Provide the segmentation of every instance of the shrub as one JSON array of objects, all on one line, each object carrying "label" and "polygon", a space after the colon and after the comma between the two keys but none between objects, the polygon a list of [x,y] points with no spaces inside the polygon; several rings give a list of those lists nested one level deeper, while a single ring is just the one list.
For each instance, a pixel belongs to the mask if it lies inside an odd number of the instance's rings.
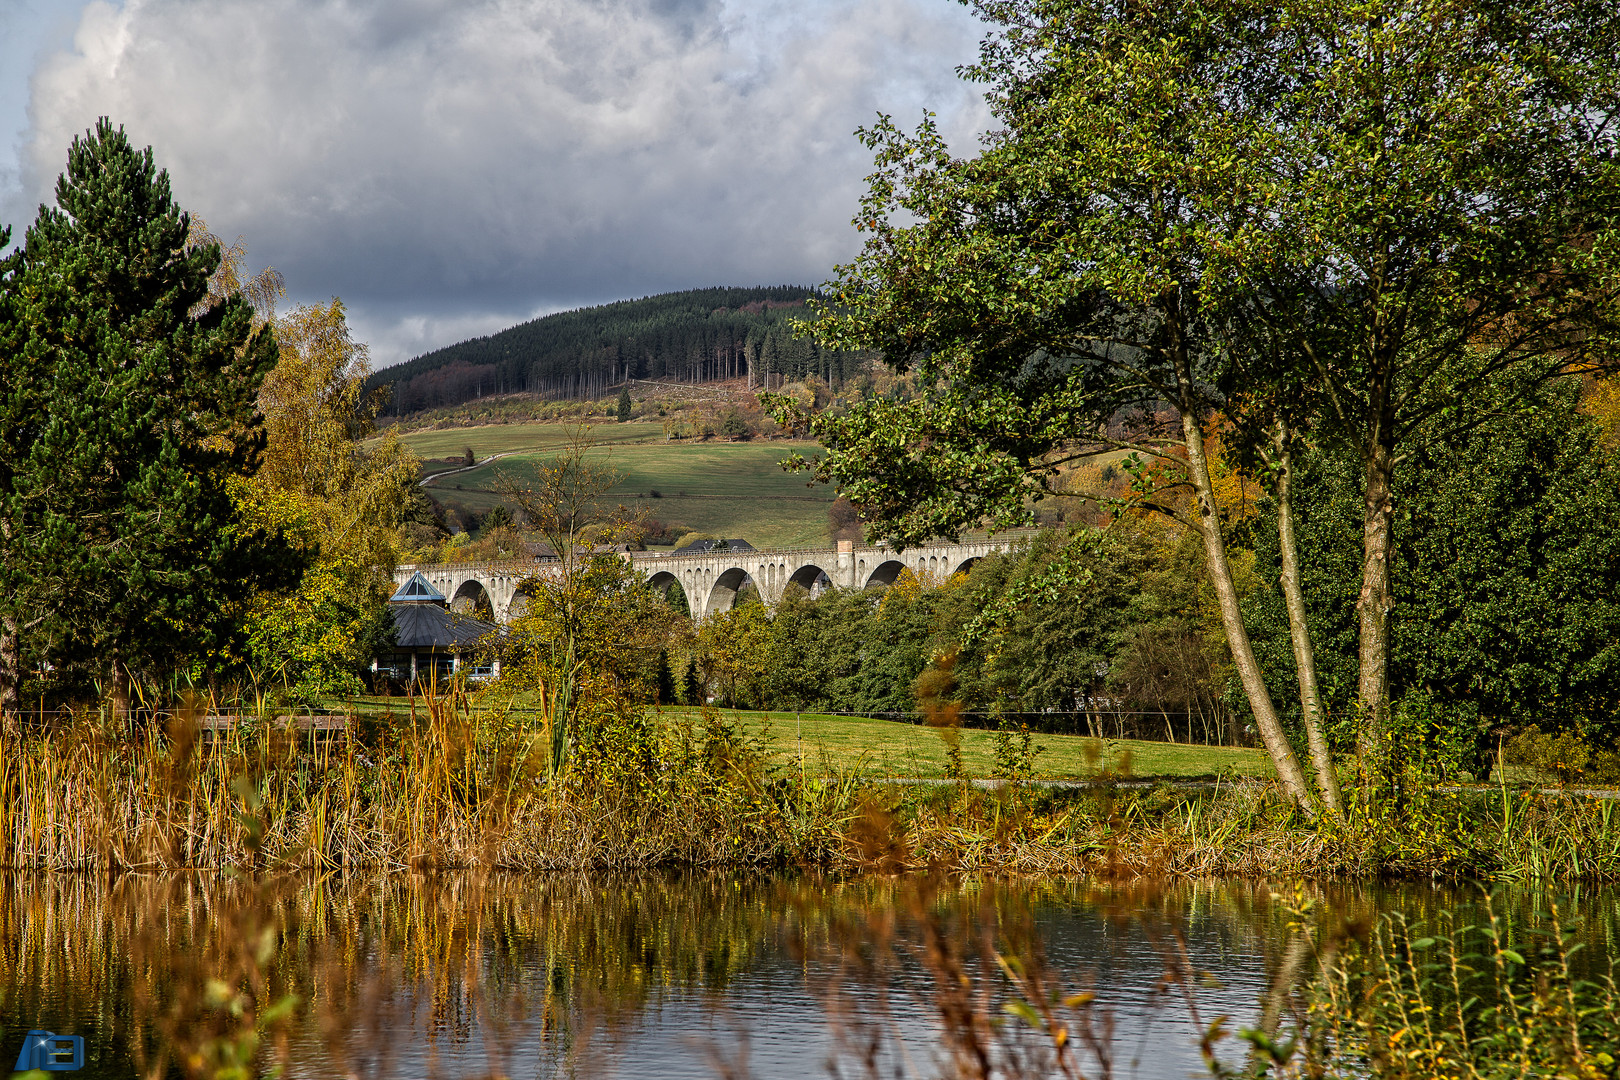
[{"label": "shrub", "polygon": [[[1543,733],[1538,726],[1533,725],[1506,742],[1503,748],[1503,763],[1532,769],[1540,776],[1550,777],[1562,783],[1571,783],[1584,777],[1588,763],[1593,759],[1592,749],[1576,734],[1571,732]],[[1605,755],[1605,764],[1616,756],[1612,751]]]}]

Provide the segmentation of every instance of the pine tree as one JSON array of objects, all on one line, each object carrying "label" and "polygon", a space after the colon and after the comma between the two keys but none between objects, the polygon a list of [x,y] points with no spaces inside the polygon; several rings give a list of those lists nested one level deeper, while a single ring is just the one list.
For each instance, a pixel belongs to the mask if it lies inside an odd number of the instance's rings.
[{"label": "pine tree", "polygon": [[680,685],[682,704],[700,706],[706,703],[706,691],[695,660],[688,660]]},{"label": "pine tree", "polygon": [[618,422],[628,422],[632,417],[632,402],[627,388],[621,388],[617,405],[617,416]]},{"label": "pine tree", "polygon": [[660,705],[670,705],[676,703],[676,694],[675,677],[667,649],[660,651],[656,687],[656,703]]},{"label": "pine tree", "polygon": [[21,249],[0,266],[0,634],[0,704],[12,711],[25,665],[40,663],[123,682],[129,672],[148,673],[222,647],[230,633],[224,610],[265,576],[284,576],[297,568],[274,564],[278,547],[264,534],[239,536],[232,484],[255,469],[264,441],[254,403],[260,384],[277,357],[271,332],[254,326],[250,304],[236,296],[208,305],[208,280],[222,258],[217,244],[186,249],[190,218],[173,201],[167,174],[104,118],[74,142],[51,209],[43,206]]}]

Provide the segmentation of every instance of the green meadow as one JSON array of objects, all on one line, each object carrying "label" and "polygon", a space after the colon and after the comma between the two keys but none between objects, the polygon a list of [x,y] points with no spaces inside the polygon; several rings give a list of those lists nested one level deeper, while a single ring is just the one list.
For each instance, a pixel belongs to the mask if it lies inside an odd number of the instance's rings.
[{"label": "green meadow", "polygon": [[[802,759],[806,769],[817,774],[854,773],[873,778],[943,779],[947,774],[946,744],[943,730],[910,722],[805,713],[732,711],[725,713],[751,734],[762,735],[780,760],[795,766]],[[1116,775],[1171,778],[1228,774],[1269,777],[1275,774],[1263,750],[1112,739],[1102,740],[1100,762],[1098,741],[1075,735],[1035,734],[1035,775],[1044,779],[1094,778],[1103,764]],[[973,777],[990,777],[995,771],[995,732],[961,728],[959,735],[965,773]],[[673,715],[694,710],[668,709]]]},{"label": "green meadow", "polygon": [[[402,441],[424,461],[461,454],[470,446],[479,459],[498,453],[553,451],[566,443],[573,426],[555,423],[529,423],[525,424],[499,424],[475,427],[417,431],[402,436]],[[590,427],[590,436],[598,445],[611,446],[641,442],[664,442],[661,424],[646,422],[604,422]]]},{"label": "green meadow", "polygon": [[[761,548],[818,546],[828,543],[827,509],[834,495],[825,485],[809,486],[804,475],[785,472],[778,463],[792,451],[813,452],[813,444],[781,442],[665,442],[660,425],[642,423],[606,424],[591,429],[599,448],[592,455],[611,464],[622,477],[611,493],[614,500],[643,509],[666,523],[682,523],[694,531],[744,539]],[[437,498],[483,513],[497,503],[496,478],[504,474],[522,483],[565,442],[569,428],[556,424],[532,424],[417,432],[403,439],[424,462],[429,476],[458,466],[431,460],[459,454],[469,447],[480,461],[498,454],[509,455],[435,481],[429,488]]]},{"label": "green meadow", "polygon": [[[810,775],[855,775],[868,779],[944,779],[947,775],[946,745],[942,729],[905,721],[811,713],[722,709],[720,714],[751,736],[761,736],[777,764],[797,769],[801,762]],[[1220,775],[1272,778],[1275,774],[1268,756],[1260,749],[1107,738],[1099,742],[1080,735],[1034,733],[1034,774],[1041,779],[1091,779],[1105,767],[1113,775],[1146,779],[1206,777]],[[995,773],[995,732],[964,728],[959,731],[964,770],[970,778],[988,778]],[[325,704],[334,709],[354,709],[363,714],[409,714],[410,704],[403,698],[334,699]],[[657,709],[665,719],[699,721],[700,711],[695,707],[665,706]],[[427,708],[420,698],[417,709]]]}]

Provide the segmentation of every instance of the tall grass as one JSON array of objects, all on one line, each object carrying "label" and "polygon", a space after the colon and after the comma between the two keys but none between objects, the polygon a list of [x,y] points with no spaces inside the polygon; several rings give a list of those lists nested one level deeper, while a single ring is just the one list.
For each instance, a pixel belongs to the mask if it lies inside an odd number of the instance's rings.
[{"label": "tall grass", "polygon": [[927,869],[1139,876],[1442,876],[1537,881],[1620,880],[1620,802],[1560,791],[1422,791],[1398,807],[1363,810],[1346,827],[1305,821],[1264,781],[1234,778],[1210,790],[1121,790],[1104,770],[1091,790],[1057,790],[1013,781],[991,791],[965,783],[910,787],[861,778],[851,769],[819,777],[767,753],[767,736],[751,735],[713,709],[696,718],[616,704],[611,695],[587,694],[566,773],[550,776],[552,731],[453,693],[413,700],[388,717],[352,717],[349,730],[334,735],[302,733],[259,719],[214,734],[201,729],[201,709],[131,733],[89,713],[53,733],[6,734],[0,758],[0,866],[31,869],[308,868],[448,868],[557,869],[796,865],[893,871]]},{"label": "tall grass", "polygon": [[1305,993],[1310,1003],[1291,1046],[1264,1046],[1273,1062],[1294,1075],[1357,1075],[1367,1071],[1396,1080],[1442,1076],[1484,1080],[1513,1077],[1553,1077],[1574,1080],[1614,1076],[1620,1063],[1620,1003],[1612,957],[1581,958],[1577,926],[1562,919],[1555,905],[1549,917],[1522,929],[1523,943],[1509,940],[1508,927],[1489,903],[1482,921],[1463,925],[1449,912],[1428,924],[1412,924],[1395,912],[1378,921],[1368,941],[1330,947],[1320,958],[1320,977]]},{"label": "tall grass", "polygon": [[888,861],[896,867],[1010,871],[1024,873],[1077,872],[1113,877],[1159,876],[1342,877],[1393,876],[1555,881],[1620,881],[1620,802],[1560,792],[1437,791],[1419,805],[1359,815],[1347,825],[1308,822],[1280,797],[1273,783],[1238,778],[1206,791],[1097,789],[1078,793],[1012,785],[991,792],[969,786],[877,789],[873,796],[898,834]]},{"label": "tall grass", "polygon": [[426,699],[377,724],[373,735],[327,739],[256,721],[210,736],[191,715],[131,737],[112,733],[93,715],[53,734],[13,737],[0,755],[0,863],[14,868],[134,870],[230,866],[278,869],[499,867],[519,870],[614,867],[750,865],[794,859],[823,860],[838,836],[839,805],[850,793],[838,783],[790,784],[766,770],[757,747],[719,717],[664,723],[640,713],[594,718],[566,775],[548,776],[549,734],[505,715],[474,709],[463,695]]}]

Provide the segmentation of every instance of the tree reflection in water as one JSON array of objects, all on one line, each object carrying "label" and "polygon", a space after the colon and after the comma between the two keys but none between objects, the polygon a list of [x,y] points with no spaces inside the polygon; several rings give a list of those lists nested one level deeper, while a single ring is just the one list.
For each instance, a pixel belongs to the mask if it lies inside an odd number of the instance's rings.
[{"label": "tree reflection in water", "polygon": [[[1293,914],[1306,900],[1342,934],[1365,934],[1380,913],[1397,909],[1416,922],[1477,904],[1477,890],[1235,881],[1110,883],[1077,879],[663,875],[242,876],[169,874],[136,876],[14,875],[0,880],[0,1052],[31,1026],[86,1036],[92,1064],[80,1076],[215,1075],[256,1058],[259,1069],[282,1063],[288,1076],[754,1075],[803,1077],[829,1068],[838,1075],[1180,1077],[1205,1070],[1200,1043],[1219,1019],[1278,1043],[1289,1037],[1321,958]],[[1616,925],[1613,893],[1574,894],[1569,901],[1586,919],[1595,954],[1613,955]],[[1534,922],[1546,894],[1526,888],[1507,903],[1508,926]],[[1249,1045],[1229,1039],[1215,1049],[1239,1066]]]}]

